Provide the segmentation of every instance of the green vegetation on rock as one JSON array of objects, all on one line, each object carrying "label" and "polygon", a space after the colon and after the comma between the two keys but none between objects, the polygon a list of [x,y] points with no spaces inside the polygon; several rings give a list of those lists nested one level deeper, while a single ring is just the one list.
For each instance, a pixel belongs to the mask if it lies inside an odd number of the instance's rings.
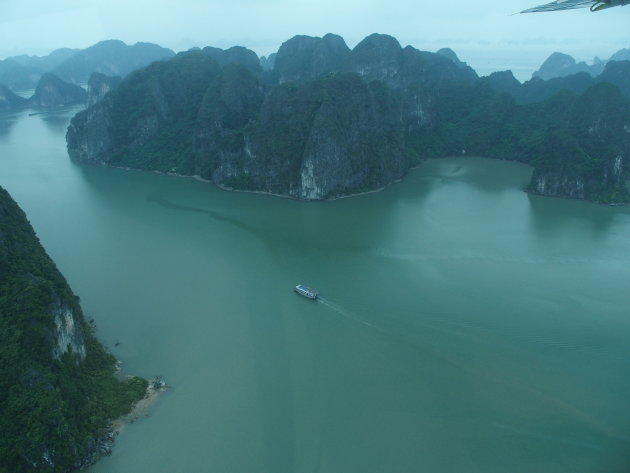
[{"label": "green vegetation on rock", "polygon": [[374,33],[349,50],[341,38],[330,34],[322,38],[296,36],[282,45],[275,59],[275,70],[262,72],[251,65],[251,55],[240,49],[192,51],[151,66],[128,77],[100,103],[74,117],[68,131],[68,150],[73,158],[85,162],[197,175],[226,187],[274,193],[305,199],[323,199],[377,189],[396,181],[423,159],[465,154],[521,161],[536,167],[529,190],[540,194],[612,202],[625,202],[628,198],[623,182],[630,152],[630,106],[622,93],[627,86],[626,66],[611,62],[596,80],[585,75],[545,82],[538,79],[522,85],[507,73],[481,79],[450,50],[435,54],[401,46],[395,38]]},{"label": "green vegetation on rock", "polygon": [[148,381],[137,377],[121,381],[116,378],[116,359],[100,345],[94,336],[92,327],[84,320],[79,301],[42,247],[23,213],[5,190],[0,187],[0,432],[0,473],[52,472],[68,472],[91,463],[109,449],[108,426],[110,421],[130,411],[132,405],[145,395]]}]

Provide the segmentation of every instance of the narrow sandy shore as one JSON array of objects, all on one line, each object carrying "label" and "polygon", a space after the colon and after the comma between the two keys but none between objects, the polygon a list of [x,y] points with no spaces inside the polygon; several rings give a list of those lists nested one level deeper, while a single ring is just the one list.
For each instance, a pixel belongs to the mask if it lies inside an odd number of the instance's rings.
[{"label": "narrow sandy shore", "polygon": [[111,432],[117,435],[124,430],[125,426],[140,419],[148,416],[148,411],[151,405],[156,401],[160,394],[168,389],[168,387],[162,379],[158,377],[150,380],[146,392],[145,397],[137,402],[133,408],[129,413],[114,420],[110,425]]}]

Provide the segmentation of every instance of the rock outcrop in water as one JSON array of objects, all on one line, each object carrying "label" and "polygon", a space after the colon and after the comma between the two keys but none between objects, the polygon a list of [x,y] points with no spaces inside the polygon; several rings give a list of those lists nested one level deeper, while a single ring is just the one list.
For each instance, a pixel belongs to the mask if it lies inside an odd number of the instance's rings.
[{"label": "rock outcrop in water", "polygon": [[[78,161],[200,176],[226,188],[273,193],[303,199],[326,199],[380,188],[398,180],[421,159],[465,153],[521,161],[536,167],[532,191],[553,195],[608,201],[624,201],[628,195],[622,183],[628,149],[626,126],[630,127],[625,100],[614,86],[602,87],[589,81],[583,96],[558,92],[525,106],[501,92],[522,93],[522,86],[508,77],[478,79],[476,73],[446,50],[436,54],[401,46],[394,37],[371,34],[350,51],[341,37],[331,34],[321,38],[297,36],[280,46],[272,71],[262,71],[249,51],[230,56],[216,48],[183,53],[170,61],[156,63],[128,78],[101,102],[74,117],[67,133],[68,151]],[[589,110],[580,105],[594,94],[601,100]],[[622,167],[618,178],[613,177],[619,159]],[[527,94],[542,95],[533,88]],[[586,164],[580,157],[586,155],[590,158]],[[571,142],[574,147],[557,144]],[[559,133],[563,141],[553,138]]]},{"label": "rock outcrop in water", "polygon": [[85,104],[87,97],[86,91],[78,85],[68,83],[53,74],[48,73],[43,75],[38,84],[34,94],[29,101],[31,106],[39,108],[53,108],[72,105]]},{"label": "rock outcrop in water", "polygon": [[1,84],[0,85],[0,111],[11,111],[20,109],[26,107],[29,101],[21,97],[12,92],[9,88]]},{"label": "rock outcrop in water", "polygon": [[115,379],[116,361],[97,341],[89,324],[85,321],[77,298],[42,247],[23,213],[5,190],[0,187],[0,433],[0,471],[19,473],[41,472],[66,473],[87,466],[104,454],[108,454],[113,437],[108,428],[109,422],[130,410],[133,404],[144,396],[148,382],[136,377],[122,382]]}]

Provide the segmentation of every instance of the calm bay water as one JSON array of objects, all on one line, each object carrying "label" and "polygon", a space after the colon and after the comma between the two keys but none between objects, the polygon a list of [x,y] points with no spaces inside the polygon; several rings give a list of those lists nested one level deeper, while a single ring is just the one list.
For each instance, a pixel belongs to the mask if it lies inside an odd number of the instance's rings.
[{"label": "calm bay water", "polygon": [[[91,469],[91,473],[162,472],[291,473],[448,472],[487,473],[628,472],[630,463],[630,210],[564,200],[532,197],[520,191],[531,171],[514,163],[468,158],[431,161],[385,192],[325,203],[306,203],[252,194],[229,193],[193,180],[146,173],[75,165],[66,155],[64,134],[74,110],[31,116],[25,113],[0,116],[0,182],[25,210],[40,239],[82,301],[87,316],[96,320],[99,337],[134,375],[163,375],[172,388],[151,408],[150,416],[129,426],[120,436],[113,453]],[[313,284],[324,296],[320,302],[309,301],[291,292],[296,283]]]}]

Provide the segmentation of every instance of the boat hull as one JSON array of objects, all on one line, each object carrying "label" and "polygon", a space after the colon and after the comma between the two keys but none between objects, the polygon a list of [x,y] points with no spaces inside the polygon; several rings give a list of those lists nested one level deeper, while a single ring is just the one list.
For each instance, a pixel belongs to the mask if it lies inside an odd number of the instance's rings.
[{"label": "boat hull", "polygon": [[318,295],[316,291],[309,287],[301,285],[297,285],[294,289],[295,292],[309,299],[313,300],[317,299]]}]

